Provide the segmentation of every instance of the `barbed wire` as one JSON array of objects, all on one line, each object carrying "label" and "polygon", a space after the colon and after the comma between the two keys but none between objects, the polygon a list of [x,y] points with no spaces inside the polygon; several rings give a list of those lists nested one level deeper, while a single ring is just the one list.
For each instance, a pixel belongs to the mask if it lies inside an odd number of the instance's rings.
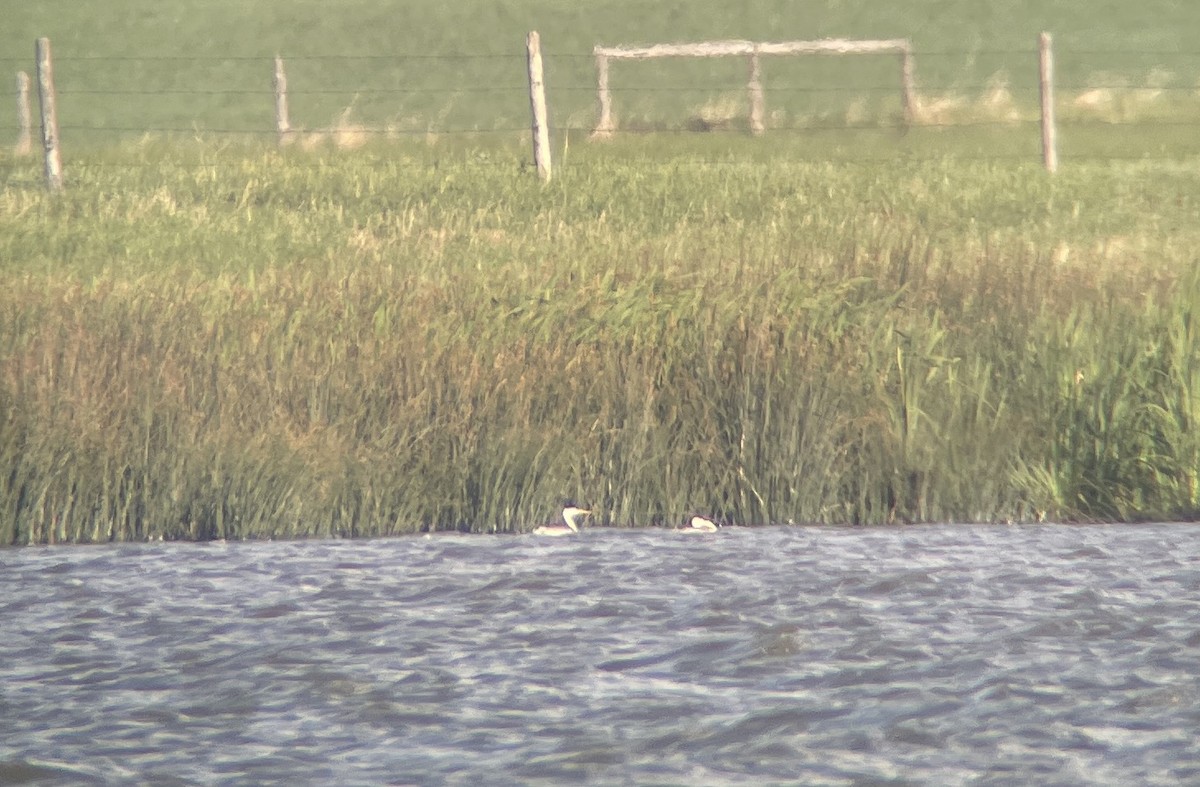
[{"label": "barbed wire", "polygon": [[[860,131],[901,134],[930,130],[1008,129],[1040,125],[1040,119],[1032,116],[1015,118],[969,118],[942,121],[928,120],[902,121],[824,122],[790,125],[769,125],[763,134],[809,134]],[[474,126],[448,126],[423,128],[379,127],[356,125],[341,129],[337,127],[292,128],[287,133],[294,135],[338,133],[383,137],[530,134],[530,125],[522,124],[481,128]],[[136,126],[60,124],[60,133],[119,134],[250,135],[272,137],[280,135],[277,129],[264,127],[240,128],[193,126],[142,125]],[[672,124],[661,122],[632,121],[629,125],[608,130],[607,134],[623,136],[682,135],[747,135],[748,129],[731,120],[698,127],[686,123]],[[1200,128],[1200,118],[1067,118],[1056,121],[1061,127],[1182,128]],[[588,135],[595,131],[595,126],[550,122],[551,132]],[[16,131],[20,128],[14,124],[0,124],[0,130]]]},{"label": "barbed wire", "polygon": [[[289,93],[304,94],[345,93],[362,92],[366,93],[479,92],[515,90],[527,90],[527,83],[514,81],[482,85],[422,87],[373,87],[357,85],[289,88]],[[272,94],[271,88],[184,88],[68,87],[57,90],[59,94],[130,95],[242,93],[247,94]],[[1200,95],[1200,84],[1137,84],[1131,80],[1097,81],[1061,81],[1054,86],[1060,90],[1114,89],[1194,92]],[[747,81],[707,81],[703,84],[608,85],[609,92],[706,92],[747,89]],[[763,87],[769,92],[845,93],[854,92],[893,92],[900,88],[898,83],[808,85],[768,82]],[[987,90],[997,88],[1038,90],[1038,85],[1020,85],[1004,79],[969,82],[956,80],[945,82],[921,80],[918,87],[924,91],[959,90]],[[597,92],[596,83],[560,84],[547,83],[546,89],[558,92]]]},{"label": "barbed wire", "polygon": [[[205,62],[250,61],[271,62],[277,54],[289,60],[390,60],[413,59],[525,59],[525,53],[519,44],[507,49],[477,52],[445,52],[407,51],[379,53],[312,52],[307,53],[289,52],[285,49],[264,53],[178,54],[71,54],[65,51],[55,55],[55,62],[69,60],[92,61],[184,61]],[[1200,49],[1127,48],[1123,47],[1100,48],[1064,46],[1059,40],[1055,50],[1067,55],[1089,55],[1200,56]],[[1028,47],[932,49],[914,46],[913,53],[919,56],[949,56],[970,57],[1004,55],[1028,55],[1036,53],[1038,47],[1032,42]],[[570,57],[594,59],[594,51],[562,50],[542,46],[543,57]],[[33,50],[31,45],[28,55],[0,55],[0,63],[32,60]],[[768,53],[768,57],[785,57]],[[895,53],[881,53],[885,57]]]},{"label": "barbed wire", "polygon": [[[942,107],[946,120],[930,114],[906,122],[885,120],[900,111],[900,106],[872,108],[873,119],[851,123],[849,109],[821,106],[804,116],[787,97],[846,97],[847,103],[865,95],[901,95],[900,82],[798,84],[772,81],[769,69],[762,89],[765,94],[785,97],[777,104],[788,108],[764,129],[766,135],[796,136],[865,131],[898,138],[922,130],[1023,128],[1039,124],[1034,103],[1024,99],[1040,90],[1036,84],[1013,84],[1010,79],[931,81],[916,80],[916,96],[920,103],[910,110],[920,114],[925,99],[936,101],[941,93],[960,98],[963,94],[990,95],[1000,90],[1022,98],[1023,115],[1015,117],[990,117],[975,105]],[[129,98],[111,123],[74,123],[68,115],[60,120],[60,131],[68,139],[139,135],[175,135],[271,139],[280,135],[279,129],[268,126],[241,127],[229,117],[245,116],[249,100],[231,111],[232,100],[219,108],[226,120],[210,115],[211,129],[202,117],[191,123],[152,121],[140,124],[127,118],[138,114],[137,99],[161,97],[236,98],[259,100],[264,112],[276,94],[268,78],[275,55],[59,55],[56,64],[95,66],[102,63],[164,65],[251,63],[262,65],[262,88],[233,84],[197,87],[147,87],[125,84],[104,84],[104,69],[90,69],[64,83],[57,93],[68,98]],[[390,96],[497,95],[512,99],[512,108],[493,113],[493,126],[450,120],[436,108],[427,108],[399,123],[368,124],[355,122],[347,128],[299,125],[288,132],[298,139],[348,133],[369,138],[482,137],[531,133],[526,118],[528,87],[522,79],[481,81],[470,77],[467,84],[444,86],[408,85],[329,85],[294,78],[286,96],[295,102],[311,96],[315,102],[334,96],[365,98],[378,113],[379,100]],[[1180,76],[1169,73],[1139,85],[1106,69],[1090,80],[1068,79],[1058,83],[1061,128],[1200,128],[1200,106],[1178,105],[1178,96],[1194,95],[1200,100],[1200,84],[1179,84]],[[644,106],[629,111],[630,120],[610,134],[630,138],[658,135],[749,135],[748,119],[742,115],[705,120],[695,108],[655,107],[661,119],[647,120]],[[525,52],[514,46],[515,51],[464,53],[316,54],[283,55],[288,68],[306,63],[361,62],[368,64],[416,62],[422,64],[415,79],[442,78],[427,63],[525,63]],[[710,96],[749,89],[745,79],[692,82],[613,84],[606,89],[610,97]],[[1062,95],[1095,91],[1123,91],[1133,97],[1169,96],[1175,104],[1145,110],[1142,117],[1118,103],[1089,108]],[[1059,47],[1056,56],[1060,62],[1073,56],[1125,55],[1179,59],[1200,57],[1200,50],[1079,49]],[[1034,57],[1036,47],[914,51],[916,58],[956,57],[972,61],[987,57]],[[553,108],[555,96],[595,95],[600,88],[593,82],[580,82],[580,71],[563,70],[574,78],[556,86],[552,66],[546,84]],[[1061,153],[1063,159],[1175,158],[1196,152],[1141,151],[1134,153],[1074,154],[1068,149]],[[558,123],[552,110],[550,123],[551,133],[589,136],[595,129],[578,121],[583,106],[556,115],[571,121]],[[954,151],[954,157],[968,159],[1027,159],[1030,154],[993,151],[976,154]],[[594,61],[593,52],[542,52],[547,61]],[[0,64],[32,64],[32,57],[0,57]],[[897,147],[892,157],[914,158],[913,150]],[[0,131],[16,135],[18,125],[0,122]],[[832,160],[851,160],[825,150],[820,156]],[[1007,104],[998,111],[1016,115],[1016,108]],[[154,77],[172,76],[165,66]],[[669,114],[680,111],[691,114],[680,117]],[[1183,139],[1173,145],[1183,151]],[[872,160],[888,160],[886,153]],[[928,158],[944,156],[933,151]]]},{"label": "barbed wire", "polygon": [[[91,55],[55,54],[55,62],[59,64],[135,63],[222,64],[237,62],[271,64],[277,55],[287,63],[328,62],[369,62],[438,61],[460,62],[469,61],[501,61],[524,62],[527,55],[518,47],[504,51],[480,52],[401,52],[381,54],[314,53],[310,54],[280,52],[271,54],[245,54],[193,55],[182,54],[156,55],[99,54]],[[1058,58],[1083,57],[1153,57],[1177,59],[1200,58],[1200,49],[1179,49],[1175,50],[1122,48],[1103,49],[1091,48],[1065,48],[1060,44],[1056,48]],[[1035,57],[1037,46],[1026,48],[934,49],[914,48],[913,55],[917,58],[957,58],[968,60],[1004,57]],[[596,60],[593,52],[544,50],[541,55],[548,60]],[[26,55],[0,55],[0,64],[34,67],[33,51]],[[764,55],[773,59],[781,56]]]},{"label": "barbed wire", "polygon": [[[457,87],[452,89],[442,88],[333,88],[288,90],[288,96],[325,95],[352,95],[429,94],[518,92],[527,93],[527,86],[519,85],[505,85],[503,86],[477,86]],[[172,88],[160,89],[65,89],[56,91],[60,95],[122,96],[205,95],[218,95],[274,96],[275,92],[270,89],[209,89],[205,90]]]},{"label": "barbed wire", "polygon": [[[524,61],[527,55],[510,51],[501,53],[418,53],[373,55],[369,54],[355,54],[277,55],[288,62],[331,61],[391,61],[414,60],[505,60]],[[161,55],[150,56],[142,55],[125,55],[65,56],[55,55],[55,63],[94,62],[192,62],[201,63],[250,62],[273,63],[276,55],[261,55],[245,56],[239,55],[217,56]]]}]

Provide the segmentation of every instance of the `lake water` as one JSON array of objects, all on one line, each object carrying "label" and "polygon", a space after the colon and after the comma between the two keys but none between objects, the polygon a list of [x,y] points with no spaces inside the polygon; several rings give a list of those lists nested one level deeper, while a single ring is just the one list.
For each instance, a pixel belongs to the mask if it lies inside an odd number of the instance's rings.
[{"label": "lake water", "polygon": [[931,526],[885,529],[786,528],[732,529],[709,535],[593,529],[571,539],[458,535],[354,541],[135,545],[0,549],[0,783],[558,784],[585,781],[606,784],[1200,784],[1200,525],[1078,526]]}]

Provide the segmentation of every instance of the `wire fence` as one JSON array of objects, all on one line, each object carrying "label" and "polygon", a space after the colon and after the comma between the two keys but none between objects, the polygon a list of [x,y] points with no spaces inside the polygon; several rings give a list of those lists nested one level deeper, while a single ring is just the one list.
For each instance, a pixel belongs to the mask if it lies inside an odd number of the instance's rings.
[{"label": "wire fence", "polygon": [[[1039,96],[1037,49],[915,51],[913,106],[907,106],[897,82],[895,58],[765,57],[759,78],[763,105],[761,149],[779,145],[795,156],[876,160],[897,156],[1035,160],[1038,154]],[[529,82],[525,51],[507,52],[284,55],[290,145],[351,148],[379,140],[495,140],[526,145],[530,133]],[[166,56],[74,57],[62,51],[54,59],[60,137],[66,150],[100,149],[128,139],[181,136],[226,137],[269,141],[280,135],[275,56]],[[1062,131],[1063,159],[1181,158],[1200,154],[1200,51],[1058,50],[1055,108]],[[728,141],[754,132],[746,62],[737,58],[676,59],[613,63],[607,87],[615,120],[605,136],[611,139],[653,138]],[[598,129],[600,99],[594,52],[544,53],[550,134],[582,141]],[[36,87],[0,115],[0,140],[28,134],[19,104],[38,101]],[[0,70],[32,73],[34,64],[24,58],[0,57]]]}]

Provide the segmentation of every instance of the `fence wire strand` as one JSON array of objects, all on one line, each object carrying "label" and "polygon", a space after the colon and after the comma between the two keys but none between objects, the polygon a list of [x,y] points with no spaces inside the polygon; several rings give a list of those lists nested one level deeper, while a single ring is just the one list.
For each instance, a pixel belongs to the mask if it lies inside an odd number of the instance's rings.
[{"label": "fence wire strand", "polygon": [[[296,118],[305,117],[305,99],[312,99],[335,124],[293,122],[288,134],[335,133],[338,113],[362,110],[363,103],[386,120],[354,122],[353,133],[372,138],[453,137],[529,134],[527,92],[522,68],[511,82],[497,81],[499,64],[524,64],[526,53],[518,52],[350,54],[330,52],[281,56],[291,73],[287,95]],[[271,125],[273,55],[59,55],[59,95],[65,98],[60,129],[67,139],[140,135],[238,136],[269,139],[284,132]],[[762,128],[764,135],[825,135],[838,132],[875,133],[899,138],[919,131],[1023,129],[1037,125],[1035,47],[917,51],[917,105],[905,107],[911,116],[902,121],[900,83],[798,83],[772,80],[767,68],[762,88],[769,114]],[[1145,73],[1127,79],[1099,68],[1094,79],[1066,78],[1056,83],[1058,127],[1074,131],[1086,129],[1200,128],[1200,81],[1169,71],[1155,78],[1164,84],[1135,84],[1135,80],[1154,81]],[[642,73],[636,81],[615,79],[606,92],[611,101],[631,103],[609,134],[620,137],[748,135],[751,121],[746,107],[737,115],[699,117],[691,96],[722,98],[737,91],[739,102],[749,104],[747,79],[649,82]],[[547,52],[547,62],[567,64],[565,84],[555,86],[553,66],[546,77],[551,106],[551,133],[586,136],[597,130],[586,118],[599,121],[595,98],[599,85],[589,81],[596,55],[591,52]],[[186,66],[226,68],[231,64],[254,64],[256,86],[229,84],[192,87],[107,84],[104,65],[153,65],[155,81],[189,79]],[[970,63],[989,58],[1018,58],[1031,72],[1016,75],[1028,83],[1014,85],[1011,79],[920,80],[920,61],[955,58]],[[493,116],[464,119],[446,106],[379,108],[390,97],[425,99],[440,95],[448,105],[465,95],[469,103],[488,96],[499,96]],[[1068,49],[1055,53],[1060,66],[1072,58],[1142,57],[1174,60],[1200,58],[1200,51],[1175,51]],[[214,107],[190,121],[137,120],[171,112],[154,104],[157,98],[189,99]],[[309,67],[330,64],[364,64],[364,84],[342,86],[319,83],[326,74]],[[70,103],[110,100],[115,107],[96,103],[93,113],[109,111],[104,122],[73,122]],[[1115,159],[1177,156],[1177,152],[1149,149],[1136,152],[1112,151],[1095,157]],[[1027,155],[998,150],[964,154],[985,159],[1023,158]],[[872,119],[856,121],[851,103],[871,101]],[[1020,97],[1020,101],[987,110],[984,96]],[[29,58],[0,57],[1,64],[34,72]],[[827,103],[805,110],[795,108],[805,96]],[[392,85],[368,84],[371,71],[382,73]],[[1066,149],[1061,158],[1080,161],[1091,156]],[[5,121],[0,130],[13,136],[22,129]],[[228,119],[235,116],[262,124],[245,127]],[[448,87],[419,83],[429,78],[451,83]],[[895,156],[913,157],[912,151],[896,148]],[[555,112],[555,96],[568,108]],[[345,97],[339,108],[329,104],[337,96]],[[1197,151],[1175,142],[1190,156]],[[1147,109],[1161,95],[1164,103]],[[397,70],[378,72],[381,64]],[[653,102],[648,110],[641,96]]]}]

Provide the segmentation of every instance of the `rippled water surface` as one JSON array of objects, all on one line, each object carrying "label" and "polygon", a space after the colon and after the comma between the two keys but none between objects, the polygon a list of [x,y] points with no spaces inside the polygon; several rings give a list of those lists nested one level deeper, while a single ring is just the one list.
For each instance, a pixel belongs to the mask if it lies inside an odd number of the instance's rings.
[{"label": "rippled water surface", "polygon": [[765,528],[686,536],[664,531],[590,530],[575,538],[448,536],[345,542],[179,544],[0,550],[0,783],[141,782],[175,784],[227,782],[478,784],[591,781],[601,783],[915,783],[1200,784],[1200,525],[1069,527],[936,526],[899,529]]}]

